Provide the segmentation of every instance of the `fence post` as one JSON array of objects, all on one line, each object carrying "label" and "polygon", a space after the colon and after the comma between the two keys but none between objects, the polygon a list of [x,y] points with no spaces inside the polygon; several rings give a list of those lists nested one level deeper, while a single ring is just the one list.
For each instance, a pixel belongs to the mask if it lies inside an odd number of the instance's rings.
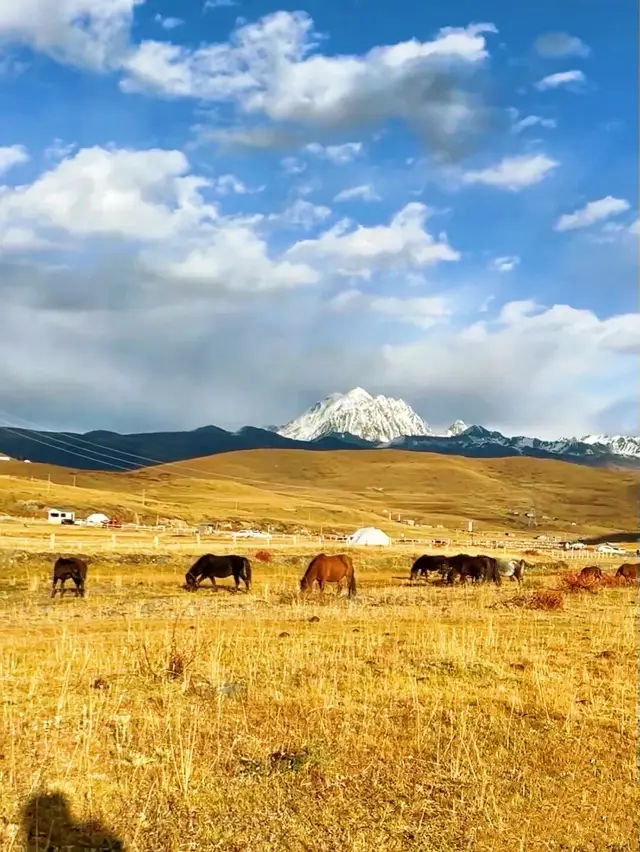
[{"label": "fence post", "polygon": [[156,534],[153,539],[153,546],[156,551],[159,547],[159,538]]},{"label": "fence post", "polygon": [[196,535],[196,543],[199,547],[200,546],[201,540],[200,532],[197,532]]},{"label": "fence post", "polygon": [[117,537],[115,533],[113,535],[112,533],[111,540],[112,548],[115,549],[117,544]]},{"label": "fence post", "polygon": [[55,533],[51,533],[49,538],[50,540],[50,547],[53,551],[55,548]]}]

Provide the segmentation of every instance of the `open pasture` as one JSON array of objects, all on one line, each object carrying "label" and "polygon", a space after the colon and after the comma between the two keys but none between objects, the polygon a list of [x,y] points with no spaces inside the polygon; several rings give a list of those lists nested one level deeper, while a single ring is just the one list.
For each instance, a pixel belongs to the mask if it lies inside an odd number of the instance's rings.
[{"label": "open pasture", "polygon": [[[205,586],[193,594],[180,588],[193,554],[97,554],[90,559],[86,598],[49,599],[52,554],[0,553],[0,848],[22,850],[22,808],[32,794],[57,790],[64,794],[77,821],[99,820],[131,852],[206,850],[341,850],[488,850],[636,851],[640,794],[637,783],[637,591],[634,585],[606,586],[597,591],[565,592],[560,572],[542,564],[526,573],[523,586],[442,587],[436,581],[405,582],[415,552],[354,550],[358,592],[354,599],[337,598],[333,588],[301,597],[296,586],[314,550],[274,551],[267,565],[253,559],[252,593],[231,593],[232,581],[221,580],[217,594]],[[253,557],[260,544],[238,550]],[[605,575],[616,570],[601,562]]]}]

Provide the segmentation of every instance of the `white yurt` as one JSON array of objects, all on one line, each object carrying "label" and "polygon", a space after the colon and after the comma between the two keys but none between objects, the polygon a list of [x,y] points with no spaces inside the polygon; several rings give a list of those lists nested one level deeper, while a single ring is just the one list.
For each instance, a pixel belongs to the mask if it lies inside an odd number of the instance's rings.
[{"label": "white yurt", "polygon": [[91,526],[100,526],[105,523],[109,523],[109,517],[102,513],[94,513],[87,517],[86,521],[86,525]]},{"label": "white yurt", "polygon": [[353,545],[386,546],[390,545],[390,539],[382,530],[372,527],[359,529],[347,538],[347,543]]}]

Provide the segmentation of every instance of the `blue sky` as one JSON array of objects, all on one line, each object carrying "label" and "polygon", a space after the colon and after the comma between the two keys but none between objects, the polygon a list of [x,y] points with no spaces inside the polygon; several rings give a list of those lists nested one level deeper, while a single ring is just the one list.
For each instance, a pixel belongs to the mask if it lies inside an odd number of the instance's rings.
[{"label": "blue sky", "polygon": [[435,427],[459,417],[507,432],[553,436],[595,432],[637,432],[638,264],[637,4],[619,0],[614,16],[604,2],[539,3],[520,13],[508,2],[384,3],[349,0],[289,4],[107,0],[0,2],[0,182],[0,290],[0,415],[6,423],[74,429],[113,428],[125,430],[282,423],[319,397],[354,386],[405,398]]}]

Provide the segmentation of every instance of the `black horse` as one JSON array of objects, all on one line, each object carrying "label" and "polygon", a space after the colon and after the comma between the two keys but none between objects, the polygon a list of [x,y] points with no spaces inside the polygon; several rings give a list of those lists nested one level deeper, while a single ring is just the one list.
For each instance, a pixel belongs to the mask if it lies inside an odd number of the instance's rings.
[{"label": "black horse", "polygon": [[85,584],[87,573],[87,565],[85,561],[76,557],[59,557],[56,561],[53,568],[52,589],[51,597],[55,597],[57,589],[57,584],[60,583],[59,589],[61,597],[63,596],[65,591],[64,584],[69,579],[73,580],[76,586],[75,591],[76,596],[84,597],[85,593]]},{"label": "black horse", "polygon": [[217,588],[215,578],[225,578],[233,575],[236,590],[240,589],[240,581],[244,582],[248,592],[250,589],[252,572],[250,562],[246,557],[238,555],[225,555],[203,554],[198,559],[185,575],[185,582],[187,587],[192,590],[197,589],[205,579],[210,578],[213,587]]},{"label": "black horse", "polygon": [[426,579],[429,572],[439,573],[443,576],[449,569],[447,558],[443,555],[429,555],[425,554],[417,558],[411,567],[410,576],[410,580],[414,581],[420,576]]},{"label": "black horse", "polygon": [[459,554],[448,558],[449,572],[446,579],[449,584],[453,583],[456,576],[459,576],[462,583],[466,582],[467,578],[471,579],[472,583],[483,582],[493,582],[500,586],[501,577],[496,558],[486,556],[470,556],[466,554]]}]

